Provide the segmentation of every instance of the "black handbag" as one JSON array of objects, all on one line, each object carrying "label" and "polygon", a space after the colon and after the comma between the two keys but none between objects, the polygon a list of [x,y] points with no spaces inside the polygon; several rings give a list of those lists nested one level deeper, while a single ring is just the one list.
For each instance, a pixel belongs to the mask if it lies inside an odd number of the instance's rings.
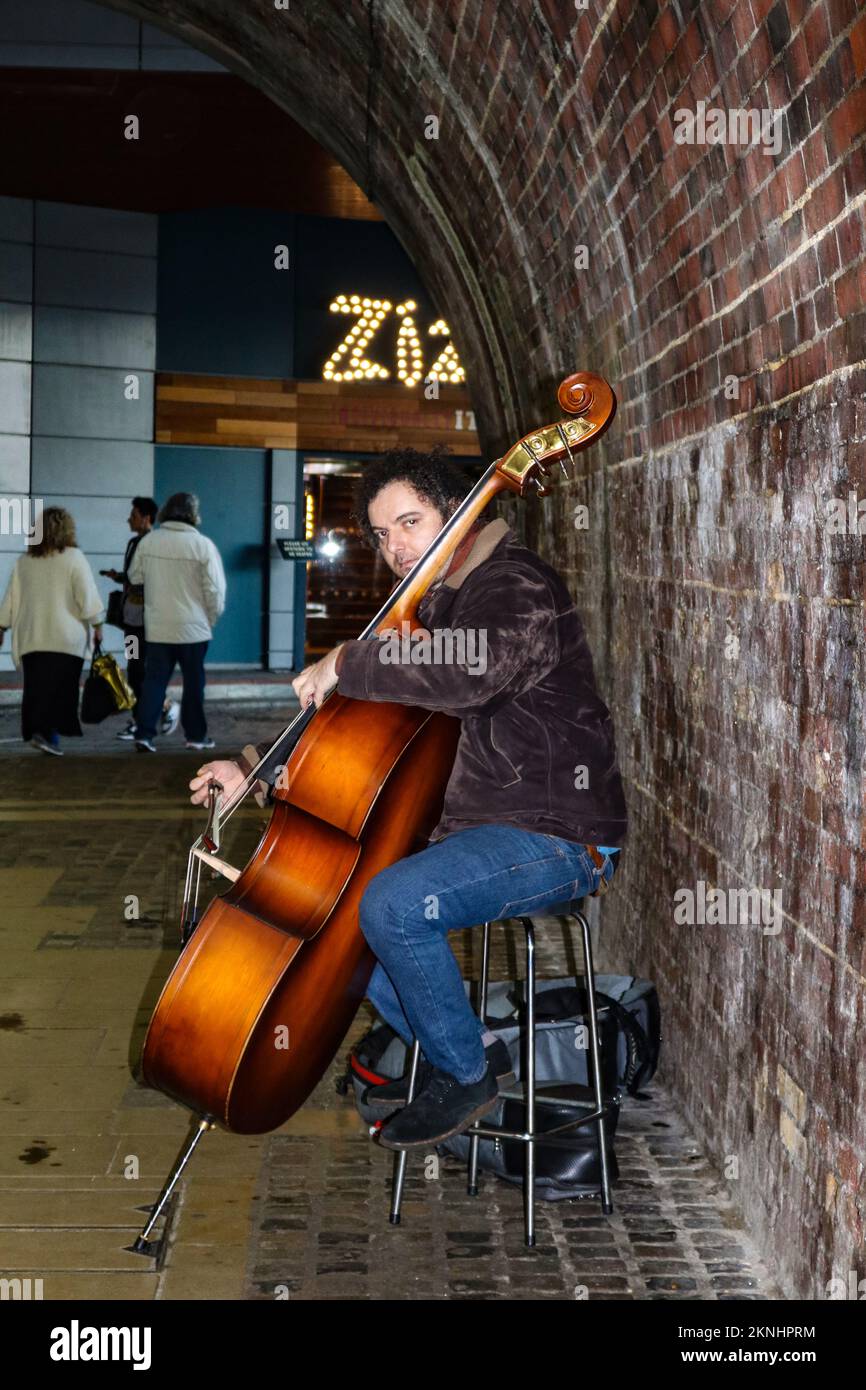
[{"label": "black handbag", "polygon": [[106,616],[107,624],[123,629],[124,625],[123,614],[125,594],[120,588],[109,592]]}]

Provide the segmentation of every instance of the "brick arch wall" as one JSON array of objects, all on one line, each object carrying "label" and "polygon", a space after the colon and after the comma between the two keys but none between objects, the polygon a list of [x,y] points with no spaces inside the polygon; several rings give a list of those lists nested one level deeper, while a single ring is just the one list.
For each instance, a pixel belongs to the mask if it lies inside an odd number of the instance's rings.
[{"label": "brick arch wall", "polygon": [[[866,23],[854,0],[714,0],[713,5],[625,1],[579,9],[563,0],[307,0],[281,12],[268,0],[154,0],[120,7],[175,30],[263,88],[329,147],[381,208],[454,327],[490,454],[552,413],[555,381],[579,364],[605,373],[620,396],[618,419],[570,487],[512,514],[530,541],[565,573],[586,619],[604,690],[614,712],[633,829],[616,891],[602,906],[607,957],[657,980],[665,1013],[665,1073],[791,1296],[822,1297],[826,1280],[863,1267],[865,1118],[862,1056],[864,941],[862,538],[827,531],[827,501],[866,493],[863,458],[866,327],[864,244]],[[778,892],[781,916],[754,926],[679,925],[674,916],[699,885]],[[677,110],[695,111],[779,111],[777,152],[735,142],[676,143]],[[589,529],[574,526],[578,502],[588,504]],[[440,119],[438,140],[424,138],[428,115]]]}]

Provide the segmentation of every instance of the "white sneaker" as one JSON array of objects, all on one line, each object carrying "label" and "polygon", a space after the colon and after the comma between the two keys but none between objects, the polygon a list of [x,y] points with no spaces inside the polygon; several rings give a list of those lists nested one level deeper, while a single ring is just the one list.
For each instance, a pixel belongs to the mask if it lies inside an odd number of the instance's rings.
[{"label": "white sneaker", "polygon": [[180,717],[180,703],[176,701],[172,701],[169,705],[168,709],[163,711],[162,721],[160,727],[160,733],[163,735],[170,735],[175,731],[178,725]]},{"label": "white sneaker", "polygon": [[206,736],[204,740],[200,741],[194,741],[186,740],[185,745],[186,749],[203,750],[209,750],[216,747],[214,740],[210,736]]},{"label": "white sneaker", "polygon": [[123,741],[133,741],[135,737],[135,729],[136,727],[134,722],[130,722],[123,731],[116,734],[116,738]]},{"label": "white sneaker", "polygon": [[35,734],[30,741],[32,746],[45,753],[56,756],[63,756],[63,751],[58,747],[54,746],[40,734]]},{"label": "white sneaker", "polygon": [[156,753],[157,749],[152,741],[148,739],[143,739],[135,738],[135,745],[138,752],[143,752]]}]

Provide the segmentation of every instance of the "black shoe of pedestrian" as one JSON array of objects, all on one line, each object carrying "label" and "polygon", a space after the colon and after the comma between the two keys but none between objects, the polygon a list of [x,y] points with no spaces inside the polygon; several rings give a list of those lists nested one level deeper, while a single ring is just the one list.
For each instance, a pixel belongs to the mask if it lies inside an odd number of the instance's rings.
[{"label": "black shoe of pedestrian", "polygon": [[63,751],[57,745],[52,743],[42,735],[37,733],[30,740],[32,746],[38,749],[44,753],[56,756],[63,756]]},{"label": "black shoe of pedestrian", "polygon": [[388,1149],[401,1150],[438,1143],[463,1131],[493,1108],[499,1098],[499,1088],[489,1066],[480,1081],[464,1086],[454,1078],[436,1069],[423,1091],[408,1105],[387,1121],[379,1133],[379,1142]]},{"label": "black shoe of pedestrian", "polygon": [[[372,1106],[395,1107],[406,1104],[408,1098],[409,1072],[408,1067],[404,1076],[393,1081],[369,1086],[362,1097],[364,1103]],[[501,1088],[513,1083],[515,1077],[507,1047],[499,1038],[484,1048],[489,1068]],[[418,1076],[416,1082],[416,1096],[425,1087],[433,1071],[433,1066],[422,1057],[419,1062]]]}]

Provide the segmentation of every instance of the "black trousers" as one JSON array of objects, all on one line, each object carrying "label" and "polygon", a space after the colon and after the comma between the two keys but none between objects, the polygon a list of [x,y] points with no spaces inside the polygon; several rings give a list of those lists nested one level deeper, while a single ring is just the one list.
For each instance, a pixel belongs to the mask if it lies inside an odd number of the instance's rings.
[{"label": "black trousers", "polygon": [[84,658],[56,652],[32,652],[22,655],[23,683],[23,696],[21,714],[23,739],[29,742],[36,733],[47,739],[54,733],[65,736],[83,736],[78,715],[81,673]]}]

